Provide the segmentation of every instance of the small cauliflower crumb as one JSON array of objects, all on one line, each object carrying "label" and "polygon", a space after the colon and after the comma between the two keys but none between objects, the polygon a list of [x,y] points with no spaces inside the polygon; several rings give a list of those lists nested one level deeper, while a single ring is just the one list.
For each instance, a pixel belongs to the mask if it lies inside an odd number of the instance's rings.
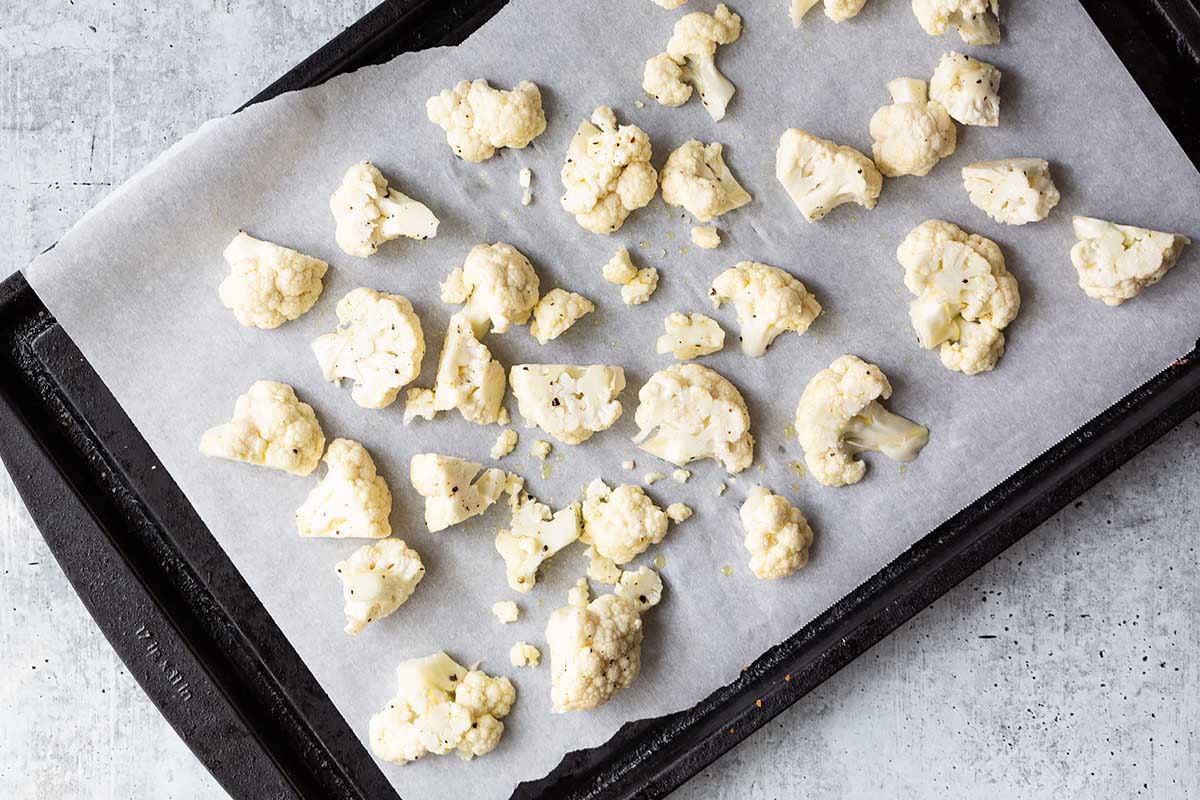
[{"label": "small cauliflower crumb", "polygon": [[713,226],[697,226],[692,228],[691,233],[691,239],[693,243],[700,248],[708,250],[715,249],[720,246],[721,240],[719,232],[717,228]]},{"label": "small cauliflower crumb", "polygon": [[543,460],[547,459],[551,453],[552,447],[551,443],[544,440],[536,440],[530,451],[531,455]]},{"label": "small cauliflower crumb", "polygon": [[666,510],[666,514],[671,521],[675,523],[680,523],[690,518],[694,512],[690,507],[682,503],[677,502],[669,505]]},{"label": "small cauliflower crumb", "polygon": [[621,467],[626,470],[632,470],[636,468],[636,464],[634,460],[626,460],[622,462]]},{"label": "small cauliflower crumb", "polygon": [[717,487],[717,492],[718,496],[723,495],[726,491],[728,487],[725,483],[720,483]]},{"label": "small cauliflower crumb", "polygon": [[526,167],[519,172],[518,179],[519,184],[524,190],[522,195],[521,202],[522,206],[527,206],[531,204],[533,197],[531,189],[532,176],[532,172],[530,168]]},{"label": "small cauliflower crumb", "polygon": [[505,429],[498,437],[490,452],[491,458],[498,460],[510,454],[515,448],[518,442],[519,436],[518,432],[513,429]]},{"label": "small cauliflower crumb", "polygon": [[525,667],[536,668],[540,663],[541,654],[537,647],[527,642],[515,642],[510,651],[510,662],[513,667]]},{"label": "small cauliflower crumb", "polygon": [[672,478],[676,483],[683,484],[689,480],[692,474],[689,470],[680,468],[675,470],[672,474]]},{"label": "small cauliflower crumb", "polygon": [[586,608],[590,600],[590,591],[586,578],[579,578],[576,583],[568,592],[568,605],[577,608]]},{"label": "small cauliflower crumb", "polygon": [[520,616],[520,610],[518,606],[514,601],[507,600],[505,601],[497,601],[492,606],[492,612],[501,623],[508,624],[516,622]]},{"label": "small cauliflower crumb", "polygon": [[651,485],[665,478],[665,474],[658,471],[654,471],[645,474],[643,477],[644,482]]}]

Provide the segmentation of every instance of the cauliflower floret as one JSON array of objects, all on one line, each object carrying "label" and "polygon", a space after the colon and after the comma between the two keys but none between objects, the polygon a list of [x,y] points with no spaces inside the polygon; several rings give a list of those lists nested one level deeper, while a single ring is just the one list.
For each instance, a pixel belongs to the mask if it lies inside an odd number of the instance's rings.
[{"label": "cauliflower floret", "polygon": [[913,12],[928,35],[942,35],[951,27],[957,29],[964,43],[971,45],[987,45],[999,43],[1001,36],[999,18],[999,0],[912,0]]},{"label": "cauliflower floret", "polygon": [[882,188],[882,176],[872,161],[855,149],[816,137],[800,129],[791,128],[782,135],[776,153],[776,177],[785,188],[794,204],[810,222],[820,220],[836,207],[846,203],[854,202],[868,209],[875,207]]},{"label": "cauliflower floret", "polygon": [[387,538],[391,533],[389,518],[392,507],[392,496],[385,479],[377,473],[375,463],[366,449],[359,442],[338,438],[331,443],[323,459],[327,466],[327,474],[311,492],[305,502],[296,512],[296,521],[301,536],[332,538]]},{"label": "cauliflower floret", "polygon": [[745,534],[744,545],[751,554],[750,569],[759,579],[772,580],[787,576],[806,565],[809,559],[809,547],[813,540],[813,532],[803,514],[783,497],[774,494],[764,487],[759,486],[753,488],[740,510],[740,517]]},{"label": "cauliflower floret", "polygon": [[318,466],[325,443],[324,434],[311,406],[300,401],[290,385],[272,381],[256,381],[248,392],[237,399],[233,418],[228,422],[206,430],[200,441],[200,452],[207,456],[228,459],[285,471],[296,475],[307,476]]},{"label": "cauliflower floret", "polygon": [[508,600],[506,601],[498,601],[493,604],[491,609],[494,616],[503,624],[508,624],[516,622],[520,616],[520,609],[514,601]]},{"label": "cauliflower floret", "polygon": [[631,212],[649,204],[658,189],[658,174],[650,162],[652,151],[648,135],[636,125],[618,125],[613,110],[603,106],[595,109],[590,120],[582,123],[571,141],[561,175],[565,192],[561,199],[561,206],[573,215],[580,226],[593,233],[608,234],[620,229]]},{"label": "cauliflower floret", "polygon": [[877,365],[865,362],[853,355],[846,355],[836,359],[830,367],[818,373],[807,385],[797,406],[794,426],[809,470],[817,481],[824,485],[837,487],[857,483],[865,473],[865,464],[854,458],[855,454],[868,450],[878,451],[895,460],[905,462],[915,459],[928,440],[928,429],[890,412],[878,400],[890,398],[892,389],[887,377]]},{"label": "cauliflower floret", "polygon": [[[835,22],[840,23],[856,16],[865,5],[866,0],[824,0],[824,12],[826,16]],[[799,27],[802,19],[807,12],[821,0],[792,0],[790,14],[794,27]]]},{"label": "cauliflower floret", "polygon": [[545,633],[551,656],[552,685],[551,696],[554,713],[593,709],[609,701],[616,692],[631,685],[639,674],[641,661],[642,621],[635,607],[624,599],[612,594],[606,594],[592,601],[583,608],[567,605],[551,613]]},{"label": "cauliflower floret", "polygon": [[420,321],[408,299],[399,295],[385,294],[369,288],[359,288],[349,292],[338,304],[336,310],[340,325],[336,330],[315,340],[312,348],[325,379],[339,385],[344,378],[353,381],[352,398],[362,408],[381,409],[394,402],[400,389],[418,376],[425,351],[424,337]]},{"label": "cauliflower floret", "polygon": [[522,325],[527,322],[539,299],[539,278],[531,263],[520,251],[506,243],[499,242],[489,245],[477,245],[471,250],[462,266],[453,270],[441,287],[441,300],[451,304],[465,304],[462,312],[471,322],[476,338],[482,338],[490,329],[496,333],[505,333],[513,324]]},{"label": "cauliflower floret", "polygon": [[513,392],[518,402],[518,410],[528,426],[536,426],[565,444],[578,444],[588,439],[596,432],[608,429],[621,417],[623,407],[617,397],[626,386],[622,367],[595,365],[584,366],[524,364],[511,367],[509,378]]},{"label": "cauliflower floret", "polygon": [[612,259],[603,266],[603,276],[608,282],[621,286],[621,296],[626,305],[631,307],[645,302],[650,299],[657,287],[659,274],[655,268],[638,269],[633,264],[627,248],[618,248]]},{"label": "cauliflower floret", "polygon": [[634,417],[640,431],[633,441],[642,449],[677,466],[682,466],[699,459],[711,458],[720,462],[731,473],[739,473],[752,463],[754,439],[750,432],[750,416],[743,397],[734,385],[714,370],[691,363],[674,365],[652,375],[639,392],[639,405]]},{"label": "cauliflower floret", "polygon": [[346,173],[340,186],[331,197],[330,208],[336,223],[336,240],[340,248],[349,255],[365,258],[375,253],[383,242],[402,237],[420,240],[435,238],[439,221],[429,208],[395,189],[389,189],[387,180],[370,161],[362,161],[351,167]]},{"label": "cauliflower floret", "polygon": [[601,555],[595,547],[591,546],[586,551],[586,556],[588,560],[587,577],[592,580],[609,585],[615,585],[619,583],[623,572],[619,566],[611,559]]},{"label": "cauliflower floret", "polygon": [[429,532],[440,531],[482,513],[495,502],[507,488],[508,476],[503,470],[492,468],[479,475],[482,468],[480,464],[453,457],[430,453],[413,455],[410,464],[410,480],[415,489],[425,500],[425,521]]},{"label": "cauliflower floret", "polygon": [[629,252],[625,247],[620,247],[610,261],[605,264],[602,271],[606,281],[614,284],[623,286],[634,280],[638,274],[638,270],[633,264]]},{"label": "cauliflower floret", "polygon": [[929,97],[942,104],[953,119],[964,125],[994,127],[999,124],[1000,109],[999,88],[1002,76],[1001,71],[993,65],[956,52],[951,52],[942,56],[929,83]]},{"label": "cauliflower floret", "polygon": [[721,242],[721,238],[719,230],[714,226],[695,226],[691,229],[690,238],[694,245],[706,250],[713,250],[720,246]]},{"label": "cauliflower floret", "polygon": [[425,108],[429,120],[442,128],[446,133],[448,143],[457,155],[465,160],[477,163],[490,159],[500,147],[523,149],[545,130],[546,122],[539,88],[532,82],[522,81],[511,91],[493,89],[484,78],[471,82],[461,81],[451,90],[446,90],[428,100]]},{"label": "cauliflower floret", "polygon": [[952,154],[956,148],[956,127],[945,107],[935,100],[928,99],[926,82],[908,78],[899,78],[886,84],[894,104],[879,109],[871,119],[869,129],[873,140],[873,156],[878,169],[884,176],[893,177],[906,175],[925,176],[942,159]]},{"label": "cauliflower floret", "polygon": [[972,375],[993,369],[1004,351],[1004,329],[1015,317],[1021,305],[1017,280],[1006,270],[1003,254],[996,243],[981,236],[968,234],[956,225],[940,220],[930,220],[915,228],[898,248],[897,258],[905,270],[905,286],[918,298],[910,305],[910,319],[923,348],[932,349],[941,346],[941,362],[949,369]]},{"label": "cauliflower floret", "polygon": [[219,285],[219,295],[223,304],[233,311],[239,323],[247,327],[273,329],[304,314],[315,304],[323,289],[322,279],[329,267],[326,262],[273,243],[256,239],[240,231],[222,253],[231,273]]},{"label": "cauliflower floret", "polygon": [[533,317],[529,331],[542,346],[561,335],[585,315],[594,311],[594,304],[582,295],[557,288],[541,297],[533,311]]},{"label": "cauliflower floret", "polygon": [[512,517],[508,530],[501,530],[495,537],[495,547],[505,562],[507,582],[512,590],[526,593],[534,587],[538,569],[542,563],[579,538],[582,524],[581,507],[579,503],[574,503],[556,513],[526,493],[520,491],[509,498]]},{"label": "cauliflower floret", "polygon": [[685,15],[677,21],[665,52],[648,59],[643,76],[643,89],[663,105],[673,107],[683,105],[691,96],[694,88],[699,94],[705,108],[714,121],[720,121],[725,115],[727,106],[736,91],[735,87],[716,67],[715,56],[718,45],[730,44],[741,36],[741,17],[733,13],[722,2],[711,14],[696,12]]},{"label": "cauliflower floret", "polygon": [[403,423],[408,424],[417,415],[429,420],[439,412],[457,408],[466,420],[480,425],[507,424],[509,420],[508,413],[502,406],[505,389],[505,375],[503,366],[492,358],[490,350],[476,338],[469,320],[462,314],[456,314],[451,319],[443,344],[434,389],[408,389]]},{"label": "cauliflower floret", "polygon": [[613,489],[598,477],[586,487],[582,509],[583,527],[580,541],[594,546],[599,555],[620,565],[630,561],[649,547],[662,541],[668,531],[668,519],[664,511],[657,506],[639,486],[628,484]]},{"label": "cauliflower floret", "polygon": [[1060,200],[1060,194],[1051,178],[1048,161],[1035,158],[1013,158],[972,164],[962,169],[962,178],[971,202],[998,223],[1019,225],[1044,220]]},{"label": "cauliflower floret", "polygon": [[667,316],[664,321],[665,333],[656,341],[656,351],[660,354],[670,353],[678,360],[689,360],[720,351],[724,345],[725,333],[716,321],[705,315],[697,313],[687,314],[676,312]]},{"label": "cauliflower floret", "polygon": [[506,429],[499,435],[490,452],[491,458],[498,460],[510,454],[515,448],[519,439],[519,435],[516,430],[510,429]]},{"label": "cauliflower floret", "polygon": [[551,453],[552,447],[551,443],[543,440],[537,440],[530,449],[530,454],[541,460],[547,459]]},{"label": "cauliflower floret", "polygon": [[574,586],[568,591],[568,597],[567,602],[569,606],[582,609],[587,607],[591,599],[589,587],[586,578],[578,578]]},{"label": "cauliflower floret", "polygon": [[667,517],[674,523],[678,524],[690,519],[694,512],[690,507],[683,503],[677,502],[669,505],[666,510]]},{"label": "cauliflower floret", "polygon": [[1175,265],[1184,247],[1192,242],[1185,236],[1114,223],[1094,218],[1077,216],[1073,218],[1074,231],[1078,241],[1071,250],[1071,258],[1079,276],[1079,284],[1089,297],[1099,299],[1109,306],[1116,306],[1136,296],[1143,288],[1155,284]]},{"label": "cauliflower floret", "polygon": [[802,283],[783,270],[775,267],[754,262],[741,262],[719,275],[713,283],[709,294],[715,306],[719,307],[726,302],[733,302],[737,312],[742,350],[749,357],[762,357],[773,340],[788,330],[802,335],[822,311],[821,305]]},{"label": "cauliflower floret", "polygon": [[658,604],[662,598],[663,586],[660,574],[644,566],[635,571],[623,571],[613,593],[630,603],[638,612],[642,613]]},{"label": "cauliflower floret", "polygon": [[392,614],[410,597],[424,576],[425,570],[419,554],[400,539],[387,539],[374,545],[363,545],[347,559],[337,564],[336,571],[342,582],[345,605],[344,612],[347,618],[346,634],[356,635],[372,622]]},{"label": "cauliflower floret", "polygon": [[537,647],[527,642],[521,641],[513,644],[510,650],[510,662],[513,667],[526,667],[535,668],[540,664],[541,654]]},{"label": "cauliflower floret", "polygon": [[722,157],[722,144],[715,142],[706,145],[696,140],[689,140],[671,153],[663,169],[661,180],[663,201],[671,206],[682,206],[699,221],[706,222],[751,202],[752,198],[735,179]]}]

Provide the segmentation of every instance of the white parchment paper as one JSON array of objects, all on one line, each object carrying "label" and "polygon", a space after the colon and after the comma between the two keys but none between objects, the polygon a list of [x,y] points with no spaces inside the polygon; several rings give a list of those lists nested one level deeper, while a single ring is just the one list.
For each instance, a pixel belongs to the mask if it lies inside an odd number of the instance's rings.
[{"label": "white parchment paper", "polygon": [[[1192,252],[1157,286],[1119,309],[1109,309],[1078,290],[1069,257],[1071,214],[1082,213],[1199,236],[1200,177],[1075,0],[1011,4],[1003,44],[973,53],[1004,69],[1002,127],[961,129],[958,151],[927,178],[888,180],[876,211],[846,206],[815,226],[802,220],[773,176],[773,151],[783,129],[793,125],[869,152],[868,119],[887,99],[884,83],[902,74],[927,78],[944,50],[964,48],[955,34],[933,39],[922,32],[905,2],[876,0],[854,21],[835,26],[814,9],[801,31],[791,29],[784,0],[743,0],[745,34],[720,52],[720,67],[739,87],[726,121],[714,125],[696,100],[679,110],[659,107],[639,90],[643,61],[664,48],[676,17],[647,1],[517,0],[462,46],[401,57],[211,123],[167,153],[89,215],[28,271],[35,289],[95,367],[355,731],[366,740],[368,717],[392,697],[395,663],[440,649],[514,678],[521,696],[497,751],[472,763],[437,757],[383,770],[406,798],[504,797],[519,781],[543,776],[568,751],[604,742],[624,721],[688,708],[852,589],[928,531],[1192,346],[1200,329],[1200,265]],[[335,303],[355,286],[367,286],[411,297],[423,321],[429,350],[421,382],[429,386],[451,308],[438,302],[437,285],[477,242],[508,240],[532,258],[544,284],[582,292],[597,303],[598,311],[544,349],[521,327],[486,341],[501,362],[618,363],[627,369],[626,414],[615,428],[578,447],[556,446],[547,480],[528,451],[538,433],[529,431],[503,465],[526,476],[528,489],[556,507],[575,499],[584,483],[600,474],[612,483],[671,468],[631,447],[636,390],[669,360],[652,350],[664,316],[672,311],[705,311],[724,324],[732,347],[703,361],[736,382],[751,405],[758,464],[732,482],[713,462],[700,463],[685,487],[665,480],[649,490],[661,504],[685,500],[698,513],[644,557],[665,556],[666,600],[646,618],[643,676],[600,711],[562,716],[549,713],[549,669],[513,670],[506,653],[518,638],[543,645],[543,622],[585,567],[579,548],[554,559],[514,625],[500,626],[488,611],[493,600],[511,597],[491,534],[507,520],[504,507],[438,535],[423,531],[420,500],[406,478],[411,454],[436,451],[484,461],[500,428],[471,426],[454,413],[402,427],[402,402],[385,411],[363,411],[339,388],[323,383],[308,342],[335,326]],[[363,441],[395,492],[394,529],[423,555],[429,573],[408,605],[355,638],[345,636],[335,564],[361,543],[299,540],[292,515],[316,481],[201,457],[196,450],[201,431],[230,417],[235,398],[260,377],[289,382],[315,407],[327,434]],[[587,234],[558,206],[560,164],[576,124],[602,103],[651,133],[657,165],[686,138],[722,141],[731,167],[756,200],[719,222],[727,243],[712,253],[689,247],[687,222],[657,199],[611,238]],[[971,378],[949,372],[913,341],[895,248],[912,227],[930,217],[946,218],[999,241],[1021,286],[1023,308],[1009,331],[1008,353],[994,373]],[[788,464],[802,454],[783,434],[806,380],[846,351],[882,364],[897,389],[890,407],[932,427],[931,443],[907,472],[875,455],[863,483],[836,491],[796,477]],[[241,328],[218,300],[222,249],[239,228],[330,261],[325,292],[311,313],[273,332]],[[424,113],[425,98],[461,79],[484,76],[503,88],[529,78],[542,86],[550,126],[532,146],[475,166],[456,159]],[[760,361],[739,354],[733,310],[711,311],[705,293],[715,274],[745,258],[785,267],[814,289],[826,310],[806,336],[783,336]],[[328,199],[349,164],[370,158],[402,189],[426,201],[443,220],[436,240],[390,243],[367,262],[345,256],[335,246]],[[976,160],[1025,155],[1049,158],[1064,200],[1046,222],[1019,228],[998,227],[967,202],[958,169]],[[817,532],[811,564],[786,581],[758,582],[748,571],[736,515],[740,500],[761,482],[801,505]],[[599,268],[620,244],[663,275],[652,302],[627,310]],[[518,170],[534,170],[534,205],[521,208]]]}]

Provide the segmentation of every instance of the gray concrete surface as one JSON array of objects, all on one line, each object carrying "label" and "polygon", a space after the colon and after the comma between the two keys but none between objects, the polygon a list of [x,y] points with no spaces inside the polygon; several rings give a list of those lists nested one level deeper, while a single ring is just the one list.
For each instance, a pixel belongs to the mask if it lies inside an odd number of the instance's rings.
[{"label": "gray concrete surface", "polygon": [[[1197,688],[1200,684],[1197,534],[1200,524],[1200,418],[1190,420],[684,787],[679,798],[914,797],[1200,797]],[[368,9],[372,0],[253,2],[234,0],[136,4],[121,0],[75,0],[71,3],[0,3],[0,277],[21,267],[107,192],[175,140],[209,117],[227,112]],[[0,474],[0,798],[55,798],[222,798],[224,794],[150,705],[93,625],[44,545],[5,474]]]}]

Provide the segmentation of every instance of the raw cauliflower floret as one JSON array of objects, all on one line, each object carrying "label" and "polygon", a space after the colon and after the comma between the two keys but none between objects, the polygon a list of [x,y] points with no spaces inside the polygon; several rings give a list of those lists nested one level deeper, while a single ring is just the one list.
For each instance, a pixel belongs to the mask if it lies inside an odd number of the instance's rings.
[{"label": "raw cauliflower floret", "polygon": [[732,302],[736,308],[740,330],[740,339],[743,352],[749,357],[762,357],[773,341],[781,334],[788,331],[803,334],[821,312],[821,305],[801,282],[782,269],[755,262],[742,262],[718,275],[713,284],[709,294],[715,306],[719,307],[726,302]]},{"label": "raw cauliflower floret", "polygon": [[524,593],[530,591],[536,584],[537,571],[544,562],[580,537],[582,520],[580,503],[574,503],[556,513],[524,491],[510,496],[511,519],[509,529],[497,532],[494,546],[505,562],[507,583],[513,590]]},{"label": "raw cauliflower floret", "polygon": [[962,169],[963,182],[972,203],[997,222],[1010,225],[1019,225],[1044,220],[1060,200],[1060,194],[1052,180],[1047,160],[1034,158],[1012,158],[1000,160],[976,163]]},{"label": "raw cauliflower floret", "polygon": [[442,128],[446,133],[448,143],[457,155],[467,161],[478,163],[491,158],[497,149],[503,147],[523,149],[545,130],[546,122],[539,88],[533,82],[521,81],[511,92],[492,88],[484,78],[471,82],[461,81],[451,90],[445,90],[427,101],[426,110],[429,120]]},{"label": "raw cauliflower floret", "polygon": [[557,713],[593,709],[609,701],[616,692],[631,685],[639,674],[641,661],[642,623],[639,613],[631,603],[616,595],[606,593],[582,607],[567,605],[551,613],[545,632],[551,658],[553,711]]},{"label": "raw cauliflower floret", "polygon": [[1099,299],[1109,306],[1116,306],[1136,296],[1143,289],[1158,282],[1176,263],[1185,246],[1192,242],[1185,236],[1114,223],[1094,218],[1077,216],[1073,218],[1074,231],[1078,241],[1071,250],[1071,258],[1079,276],[1079,284],[1089,297]]},{"label": "raw cauliflower floret", "polygon": [[582,295],[556,288],[541,297],[533,311],[533,317],[529,331],[542,346],[561,335],[585,315],[594,311],[594,304]]},{"label": "raw cauliflower floret", "polygon": [[482,468],[480,464],[453,457],[430,453],[413,455],[410,464],[410,479],[414,488],[425,500],[424,518],[429,532],[440,531],[482,513],[495,502],[508,487],[508,475],[502,470],[493,467],[479,474]]},{"label": "raw cauliflower floret", "polygon": [[907,175],[926,176],[939,161],[955,152],[957,132],[955,125],[945,107],[935,100],[929,100],[927,82],[908,78],[899,78],[886,85],[894,103],[879,109],[871,119],[869,128],[873,141],[873,156],[878,169],[884,176],[893,177]]},{"label": "raw cauliflower floret", "polygon": [[999,18],[999,0],[912,0],[912,10],[926,33],[935,36],[944,34],[951,27],[957,29],[964,43],[972,45],[987,45],[999,43],[1001,36]]},{"label": "raw cauliflower floret", "polygon": [[522,325],[527,322],[539,300],[539,278],[531,263],[518,249],[504,242],[473,247],[462,266],[454,269],[441,286],[441,301],[452,304],[465,304],[462,312],[471,322],[476,338],[482,338],[489,330],[504,334],[513,324]]},{"label": "raw cauliflower floret", "polygon": [[416,415],[430,420],[439,412],[457,408],[466,420],[480,425],[507,424],[509,420],[508,413],[502,406],[505,389],[505,374],[503,366],[492,358],[490,350],[476,338],[469,321],[464,314],[456,314],[451,319],[443,345],[433,389],[408,389],[403,423],[408,424]]},{"label": "raw cauliflower floret", "polygon": [[1000,107],[999,88],[1002,76],[1001,71],[993,65],[956,52],[951,52],[942,56],[929,83],[929,96],[944,106],[951,117],[959,123],[970,126],[996,127],[999,123]]},{"label": "raw cauliflower floret", "polygon": [[386,707],[370,719],[369,734],[371,749],[378,758],[403,765],[429,753],[440,755],[456,752],[464,761],[488,753],[498,745],[504,728],[500,719],[509,713],[516,699],[516,691],[507,677],[492,677],[478,670],[469,670],[451,659],[443,652],[403,662],[397,668],[398,694]]},{"label": "raw cauliflower floret", "polygon": [[[866,0],[824,0],[824,12],[826,16],[835,22],[840,23],[856,16],[865,5]],[[790,16],[794,27],[799,27],[802,19],[812,7],[816,5],[821,0],[791,0]]]},{"label": "raw cauliflower floret", "polygon": [[713,250],[720,246],[721,242],[721,236],[719,230],[714,226],[695,226],[691,229],[690,238],[694,245],[706,250]]},{"label": "raw cauliflower floret", "polygon": [[663,586],[660,575],[656,571],[644,566],[635,571],[623,571],[614,589],[613,593],[629,602],[638,612],[642,613],[658,604],[662,598]]},{"label": "raw cauliflower floret", "polygon": [[323,289],[322,280],[329,266],[326,262],[273,243],[256,239],[240,231],[222,253],[231,273],[219,285],[219,294],[223,304],[233,311],[240,325],[262,329],[273,329],[304,314],[315,304]]},{"label": "raw cauliflower floret", "polygon": [[820,220],[836,207],[853,201],[869,210],[875,207],[882,188],[882,176],[871,159],[853,148],[816,137],[803,130],[791,128],[782,135],[776,153],[776,177],[785,188],[793,202],[809,222]]},{"label": "raw cauliflower floret", "polygon": [[505,457],[513,451],[518,443],[519,435],[514,429],[506,429],[499,435],[490,452],[491,458],[497,460]]},{"label": "raw cauliflower floret", "polygon": [[347,294],[337,305],[338,329],[313,341],[312,348],[325,379],[339,385],[344,378],[353,381],[352,398],[362,408],[381,409],[394,402],[400,389],[418,376],[425,352],[425,345],[421,323],[408,299],[399,295],[385,294],[369,288],[358,288]]},{"label": "raw cauliflower floret", "polygon": [[392,496],[386,481],[377,471],[375,463],[364,446],[352,440],[339,438],[331,443],[323,459],[327,466],[327,474],[311,492],[305,502],[295,513],[300,536],[330,538],[386,538],[392,533],[389,519],[392,508]]},{"label": "raw cauliflower floret", "polygon": [[513,667],[526,667],[535,668],[540,664],[541,654],[537,647],[527,642],[521,641],[513,644],[510,650],[510,662]]},{"label": "raw cauliflower floret", "polygon": [[866,465],[854,457],[857,453],[868,450],[881,452],[894,460],[905,462],[915,459],[928,440],[928,429],[890,412],[878,400],[890,398],[892,389],[887,377],[877,365],[865,362],[852,354],[836,359],[831,366],[815,375],[806,387],[797,406],[794,427],[809,470],[821,485],[837,487],[857,483],[865,473]]},{"label": "raw cauliflower floret", "polygon": [[687,102],[694,90],[699,93],[702,103],[714,121],[720,121],[725,115],[727,106],[736,91],[735,87],[716,67],[715,58],[717,47],[737,41],[741,34],[741,18],[722,3],[712,13],[694,12],[686,15],[677,21],[665,52],[653,57],[646,62],[643,75],[643,89],[663,105],[675,108]]},{"label": "raw cauliflower floret", "polygon": [[656,268],[635,268],[627,249],[623,247],[616,251],[613,257],[603,268],[603,276],[607,281],[621,286],[621,296],[627,306],[637,305],[648,301],[657,287],[659,274]]},{"label": "raw cauliflower floret", "polygon": [[809,524],[799,509],[793,506],[784,498],[758,485],[752,489],[740,510],[740,519],[745,532],[744,545],[751,554],[750,569],[759,579],[772,580],[787,576],[806,565],[809,559],[809,548],[813,540],[813,533]]},{"label": "raw cauliflower floret", "polygon": [[1018,282],[1006,269],[1003,255],[997,243],[981,236],[967,233],[954,224],[939,220],[930,220],[915,228],[898,248],[897,258],[905,270],[905,286],[918,298],[910,305],[910,319],[922,347],[929,349],[940,347],[941,362],[949,369],[972,375],[993,369],[1004,352],[1005,340],[1003,330],[1015,318],[1020,307]]},{"label": "raw cauliflower floret", "polygon": [[596,432],[608,429],[621,417],[623,407],[617,397],[626,386],[623,368],[614,366],[592,365],[587,366],[524,364],[511,367],[509,379],[521,415],[530,427],[535,425],[564,444],[578,444],[588,439]]},{"label": "raw cauliflower floret", "polygon": [[642,449],[679,467],[695,460],[709,458],[719,461],[729,473],[739,473],[752,463],[754,439],[750,432],[750,416],[743,397],[733,384],[714,370],[692,363],[673,365],[654,374],[641,389],[635,419],[640,431],[633,441]]},{"label": "raw cauliflower floret", "polygon": [[573,215],[580,226],[593,233],[609,234],[621,228],[631,212],[649,204],[658,189],[658,173],[651,164],[652,147],[648,135],[636,125],[618,125],[613,110],[602,105],[594,110],[590,121],[582,122],[571,142],[560,176],[565,192],[561,199],[561,206]]},{"label": "raw cauliflower floret", "polygon": [[618,565],[629,562],[652,545],[662,541],[668,531],[668,519],[664,511],[657,506],[638,485],[626,484],[613,489],[598,477],[586,487],[582,509],[583,528],[580,540],[586,544],[593,545],[600,556],[611,560]]},{"label": "raw cauliflower floret", "polygon": [[681,523],[692,517],[694,513],[693,509],[683,503],[677,502],[669,505],[665,512],[670,520],[677,524]]},{"label": "raw cauliflower floret", "polygon": [[516,622],[520,616],[520,607],[513,601],[507,600],[494,602],[491,609],[494,616],[503,624],[510,624]]},{"label": "raw cauliflower floret", "polygon": [[356,635],[372,622],[392,614],[410,597],[424,576],[425,570],[419,554],[400,539],[387,539],[376,544],[362,546],[347,559],[337,564],[336,571],[342,582],[345,605],[344,612],[347,618],[346,634]]},{"label": "raw cauliflower floret", "polygon": [[351,167],[346,173],[340,186],[331,197],[330,208],[336,223],[335,238],[340,248],[349,255],[365,258],[375,253],[383,242],[402,237],[423,240],[435,237],[439,220],[428,207],[395,189],[389,189],[388,181],[370,161],[362,161]]},{"label": "raw cauliflower floret", "polygon": [[661,178],[663,201],[670,206],[681,206],[699,221],[706,222],[751,202],[752,197],[737,181],[725,163],[722,154],[723,146],[717,142],[706,144],[696,140],[689,140],[672,152],[664,166]]},{"label": "raw cauliflower floret", "polygon": [[656,351],[660,354],[670,353],[678,360],[689,360],[720,351],[724,345],[725,333],[716,321],[705,315],[697,313],[687,314],[676,312],[667,316],[664,321],[665,333],[656,341]]},{"label": "raw cauliflower floret", "polygon": [[311,406],[300,401],[290,385],[272,381],[256,381],[248,392],[237,399],[233,418],[228,422],[209,429],[201,436],[200,449],[202,454],[281,470],[306,477],[317,467],[324,449],[325,436]]}]

